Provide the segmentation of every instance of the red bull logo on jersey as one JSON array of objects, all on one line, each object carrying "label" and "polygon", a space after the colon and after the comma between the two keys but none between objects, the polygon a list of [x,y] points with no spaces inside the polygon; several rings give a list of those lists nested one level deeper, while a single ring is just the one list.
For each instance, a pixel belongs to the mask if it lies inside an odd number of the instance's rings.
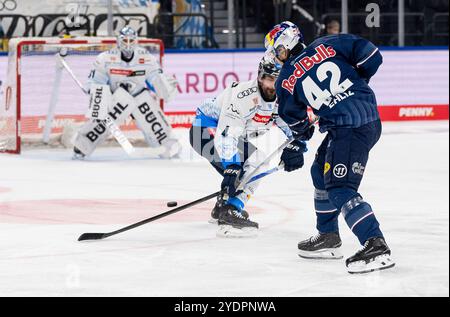
[{"label": "red bull logo on jersey", "polygon": [[323,44],[315,48],[316,53],[312,56],[308,56],[304,57],[294,64],[295,70],[291,76],[287,79],[283,80],[282,85],[283,88],[289,91],[290,95],[294,93],[294,89],[298,79],[302,78],[304,75],[316,65],[320,64],[326,60],[332,57],[336,56],[336,51],[331,46],[327,47]]}]

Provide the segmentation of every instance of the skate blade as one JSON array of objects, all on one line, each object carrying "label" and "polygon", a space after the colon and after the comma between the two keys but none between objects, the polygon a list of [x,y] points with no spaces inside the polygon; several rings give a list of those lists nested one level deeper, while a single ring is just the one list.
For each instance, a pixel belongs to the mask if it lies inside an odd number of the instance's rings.
[{"label": "skate blade", "polygon": [[253,227],[241,228],[242,229],[231,227],[233,226],[227,225],[219,225],[219,228],[217,232],[217,237],[226,238],[252,238],[257,237],[258,233],[258,229]]},{"label": "skate blade", "polygon": [[218,223],[218,219],[210,218],[208,221],[208,223],[217,225]]},{"label": "skate blade", "polygon": [[353,274],[363,274],[389,269],[394,267],[395,263],[389,255],[382,255],[377,257],[369,263],[364,262],[366,261],[362,261],[351,263],[348,267],[348,273]]},{"label": "skate blade", "polygon": [[71,159],[74,161],[85,161],[85,156],[80,155],[78,154],[74,154]]},{"label": "skate blade", "polygon": [[298,253],[299,257],[307,259],[324,260],[338,260],[343,258],[343,256],[337,248],[328,248],[330,249],[326,249],[315,251],[305,251],[299,250]]}]

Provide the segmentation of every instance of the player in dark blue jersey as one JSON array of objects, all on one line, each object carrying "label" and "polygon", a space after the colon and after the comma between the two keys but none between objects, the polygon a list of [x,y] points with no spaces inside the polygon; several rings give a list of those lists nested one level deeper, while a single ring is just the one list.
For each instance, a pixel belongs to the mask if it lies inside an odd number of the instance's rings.
[{"label": "player in dark blue jersey", "polygon": [[307,113],[308,105],[312,108],[314,114],[320,117],[319,124],[321,132],[327,135],[318,150],[311,170],[315,191],[314,199],[317,218],[318,235],[299,243],[299,255],[304,258],[324,258],[339,259],[343,257],[338,251],[342,243],[339,235],[338,215],[342,213],[348,225],[364,247],[345,262],[350,273],[363,273],[390,268],[395,265],[391,258],[391,252],[385,241],[378,222],[371,207],[358,192],[368,160],[370,150],[378,141],[381,135],[381,126],[375,94],[368,85],[371,78],[375,74],[382,63],[382,56],[376,46],[369,41],[354,35],[344,34],[323,37],[306,46],[299,28],[290,22],[283,22],[275,27],[266,37],[267,54],[272,54],[279,62],[282,69],[276,85],[280,116],[289,126],[298,139],[309,140],[314,132],[314,128],[310,126]]}]

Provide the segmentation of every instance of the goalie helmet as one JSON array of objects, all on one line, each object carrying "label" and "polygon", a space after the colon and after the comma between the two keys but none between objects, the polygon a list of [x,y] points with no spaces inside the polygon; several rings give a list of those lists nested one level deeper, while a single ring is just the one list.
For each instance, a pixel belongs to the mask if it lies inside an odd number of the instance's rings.
[{"label": "goalie helmet", "polygon": [[270,54],[274,56],[274,57],[278,57],[280,48],[287,50],[292,50],[296,45],[300,43],[304,43],[304,38],[302,34],[297,26],[291,22],[286,21],[277,25],[266,35],[265,40],[265,46],[267,50],[266,54]]},{"label": "goalie helmet", "polygon": [[129,58],[133,56],[134,51],[137,46],[138,42],[138,36],[136,31],[132,28],[128,26],[125,26],[120,32],[117,38],[117,45],[119,50],[123,53],[124,57]]}]

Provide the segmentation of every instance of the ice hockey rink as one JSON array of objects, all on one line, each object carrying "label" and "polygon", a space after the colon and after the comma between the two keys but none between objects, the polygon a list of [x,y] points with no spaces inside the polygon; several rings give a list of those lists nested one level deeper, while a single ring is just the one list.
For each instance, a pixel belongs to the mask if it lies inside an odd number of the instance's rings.
[{"label": "ice hockey rink", "polygon": [[[309,170],[315,151],[323,136],[317,132],[310,144],[304,169],[290,174],[281,172],[267,177],[247,208],[253,219],[260,223],[259,237],[250,239],[225,239],[216,237],[216,226],[207,223],[214,201],[209,202],[105,240],[93,242],[76,242],[79,235],[85,232],[108,232],[168,210],[165,203],[176,200],[180,205],[205,196],[218,190],[220,178],[208,164],[189,150],[186,130],[176,129],[185,146],[181,159],[173,161],[156,159],[151,150],[139,150],[135,158],[129,158],[118,148],[101,149],[85,162],[72,161],[70,150],[27,149],[21,156],[0,154],[0,296],[343,296],[449,296],[449,121],[432,122],[385,123],[382,139],[373,150],[361,190],[364,198],[372,204],[397,264],[394,269],[365,275],[351,275],[346,272],[344,261],[310,261],[298,258],[296,251],[298,241],[315,234],[315,216],[313,206],[313,190]],[[346,259],[360,247],[341,217],[342,248]],[[280,135],[275,129],[267,138],[281,142]]]}]

